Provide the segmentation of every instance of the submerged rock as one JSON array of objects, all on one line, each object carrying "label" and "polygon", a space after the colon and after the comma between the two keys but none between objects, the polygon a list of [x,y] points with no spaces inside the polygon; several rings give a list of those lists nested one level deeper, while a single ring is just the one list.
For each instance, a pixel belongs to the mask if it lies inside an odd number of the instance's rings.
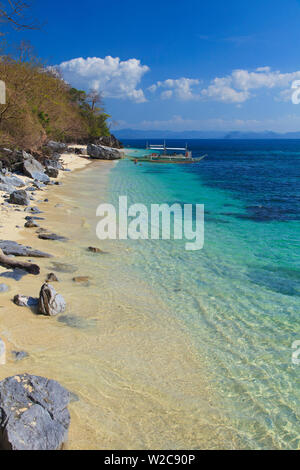
[{"label": "submerged rock", "polygon": [[88,251],[94,253],[102,253],[102,254],[105,252],[100,249],[101,248],[92,247],[88,247]]},{"label": "submerged rock", "polygon": [[30,204],[30,200],[28,194],[25,190],[16,190],[11,193],[8,202],[11,204],[22,205],[27,206]]},{"label": "submerged rock", "polygon": [[27,352],[23,351],[12,351],[12,356],[14,357],[15,361],[20,361],[30,356],[29,355]]},{"label": "submerged rock", "polygon": [[64,312],[66,308],[66,303],[64,299],[61,295],[57,293],[53,286],[47,283],[42,286],[40,293],[39,300],[39,313],[48,316],[55,316],[59,314]]},{"label": "submerged rock", "polygon": [[53,269],[58,272],[65,273],[74,273],[79,269],[75,266],[70,264],[57,262],[53,262],[52,265],[52,269]]},{"label": "submerged rock", "polygon": [[57,234],[45,232],[46,233],[40,233],[38,237],[40,239],[44,240],[61,241],[65,241],[69,240],[65,237],[57,235]]},{"label": "submerged rock", "polygon": [[67,408],[70,401],[70,393],[57,382],[46,378],[25,374],[8,378],[0,382],[0,447],[4,450],[60,450],[67,441],[70,422],[70,415]]}]

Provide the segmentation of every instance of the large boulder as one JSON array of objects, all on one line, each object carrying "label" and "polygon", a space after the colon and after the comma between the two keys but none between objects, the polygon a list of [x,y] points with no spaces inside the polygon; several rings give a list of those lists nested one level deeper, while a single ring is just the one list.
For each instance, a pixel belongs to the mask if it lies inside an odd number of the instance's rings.
[{"label": "large boulder", "polygon": [[8,378],[0,382],[0,448],[4,450],[58,450],[62,449],[68,438],[68,430],[70,423],[70,415],[67,407],[70,401],[70,393],[57,382],[46,378],[25,374]]},{"label": "large boulder", "polygon": [[50,141],[47,143],[47,147],[53,152],[62,153],[66,152],[68,147],[66,144],[54,141]]},{"label": "large boulder", "polygon": [[47,283],[42,286],[40,293],[39,300],[39,313],[48,316],[55,316],[59,314],[64,312],[66,308],[66,303],[64,299],[61,295],[57,293],[53,286]]},{"label": "large boulder", "polygon": [[45,170],[42,164],[32,157],[27,157],[29,158],[24,159],[22,166],[22,170],[25,175],[35,180],[45,184],[50,182],[50,177],[45,174]]},{"label": "large boulder", "polygon": [[106,148],[100,145],[89,144],[87,147],[87,154],[91,157],[96,159],[109,160],[117,160],[121,159],[121,153],[118,151],[114,149],[108,148]]},{"label": "large boulder", "polygon": [[13,191],[10,195],[8,202],[12,204],[28,206],[30,204],[30,200],[28,194],[25,190],[15,190],[17,191]]},{"label": "large boulder", "polygon": [[100,137],[98,141],[97,142],[98,145],[101,145],[119,149],[121,149],[123,148],[123,144],[113,135],[108,136]]}]

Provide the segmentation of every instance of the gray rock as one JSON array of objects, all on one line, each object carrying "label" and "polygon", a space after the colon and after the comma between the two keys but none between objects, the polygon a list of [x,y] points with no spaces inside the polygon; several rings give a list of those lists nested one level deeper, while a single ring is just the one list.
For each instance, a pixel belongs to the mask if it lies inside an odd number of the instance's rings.
[{"label": "gray rock", "polygon": [[46,282],[59,282],[59,280],[55,274],[53,273],[49,273],[46,278]]},{"label": "gray rock", "polygon": [[53,178],[57,178],[59,174],[59,170],[56,168],[49,166],[46,169],[46,173],[49,177]]},{"label": "gray rock", "polygon": [[44,212],[42,211],[37,207],[35,206],[31,207],[29,207],[24,210],[27,212],[29,212],[35,214],[40,214]]},{"label": "gray rock", "polygon": [[32,157],[28,158],[23,161],[23,173],[27,176],[39,182],[44,183],[48,183],[50,180],[48,176],[44,173],[44,169],[43,165]]},{"label": "gray rock", "polygon": [[28,220],[25,224],[24,227],[27,228],[36,228],[40,226],[35,222],[35,221],[31,219],[32,220]]},{"label": "gray rock", "polygon": [[13,301],[17,306],[22,307],[30,307],[37,306],[38,304],[38,299],[21,295],[15,295]]},{"label": "gray rock", "polygon": [[119,151],[113,149],[109,149],[99,145],[89,144],[87,147],[87,154],[91,157],[96,159],[109,160],[117,160],[121,159],[121,155]]},{"label": "gray rock", "polygon": [[47,144],[47,146],[52,152],[57,153],[62,153],[66,151],[67,151],[67,145],[63,143],[61,143],[54,141],[49,141]]},{"label": "gray rock", "polygon": [[33,257],[40,258],[50,258],[53,256],[51,255],[46,253],[38,250],[35,250],[30,247],[25,246],[17,243],[13,241],[11,241],[5,240],[7,241],[0,240],[0,247],[5,255],[10,256],[8,255],[19,256]]},{"label": "gray rock", "polygon": [[4,283],[0,283],[0,293],[4,293],[9,291],[9,287],[5,284]]},{"label": "gray rock", "polygon": [[0,183],[6,185],[20,188],[25,186],[24,182],[19,178],[18,177],[13,175],[11,176],[4,176],[0,174]]},{"label": "gray rock", "polygon": [[0,382],[0,447],[5,450],[58,450],[62,449],[68,438],[68,430],[70,423],[70,416],[67,408],[70,401],[70,393],[57,382],[46,378],[26,374],[8,378]]},{"label": "gray rock", "polygon": [[[46,168],[51,167],[49,168],[53,168],[57,170],[61,170],[63,167],[63,165],[61,161],[60,160],[60,154],[54,154],[51,159],[46,159],[44,163],[45,163]],[[57,158],[55,158],[56,155],[59,157]]]},{"label": "gray rock", "polygon": [[64,299],[61,295],[57,293],[52,285],[45,283],[42,287],[40,292],[39,303],[39,313],[44,315],[51,316],[55,316],[59,314],[64,312],[66,308],[66,303]]},{"label": "gray rock", "polygon": [[30,203],[29,196],[28,198],[28,193],[24,190],[17,190],[15,191],[14,191],[10,194],[9,203],[14,204],[28,206]]},{"label": "gray rock", "polygon": [[0,184],[0,191],[6,192],[10,194],[11,193],[16,189],[13,186],[1,183]]}]

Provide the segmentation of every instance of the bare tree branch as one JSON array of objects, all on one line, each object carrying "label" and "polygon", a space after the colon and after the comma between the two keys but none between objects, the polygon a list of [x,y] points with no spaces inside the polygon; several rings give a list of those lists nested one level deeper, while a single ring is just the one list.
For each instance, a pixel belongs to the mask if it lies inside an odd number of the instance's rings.
[{"label": "bare tree branch", "polygon": [[20,0],[8,0],[0,2],[0,22],[11,24],[13,28],[17,30],[28,29],[38,29],[39,25],[36,21],[27,17],[26,13],[31,7],[31,2]]}]

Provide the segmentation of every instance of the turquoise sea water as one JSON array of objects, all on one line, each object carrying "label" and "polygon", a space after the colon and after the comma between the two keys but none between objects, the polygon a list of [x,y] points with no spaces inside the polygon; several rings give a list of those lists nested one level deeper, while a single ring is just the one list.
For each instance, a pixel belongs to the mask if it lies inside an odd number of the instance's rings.
[{"label": "turquoise sea water", "polygon": [[[203,251],[185,252],[184,241],[129,240],[122,242],[132,249],[133,262],[130,267],[141,279],[146,280],[168,304],[173,316],[181,320],[196,347],[207,371],[208,378],[219,398],[221,412],[230,425],[235,441],[232,447],[259,449],[300,449],[300,390],[299,385],[300,367],[292,363],[292,343],[300,338],[300,141],[190,141],[189,145],[195,157],[207,153],[209,158],[198,164],[185,165],[134,164],[128,160],[121,161],[111,172],[108,198],[117,205],[118,195],[126,195],[130,203],[196,203],[205,205],[205,243]],[[126,145],[137,148],[145,148],[144,141],[127,141]],[[180,146],[186,143],[175,141],[166,144]]]}]

